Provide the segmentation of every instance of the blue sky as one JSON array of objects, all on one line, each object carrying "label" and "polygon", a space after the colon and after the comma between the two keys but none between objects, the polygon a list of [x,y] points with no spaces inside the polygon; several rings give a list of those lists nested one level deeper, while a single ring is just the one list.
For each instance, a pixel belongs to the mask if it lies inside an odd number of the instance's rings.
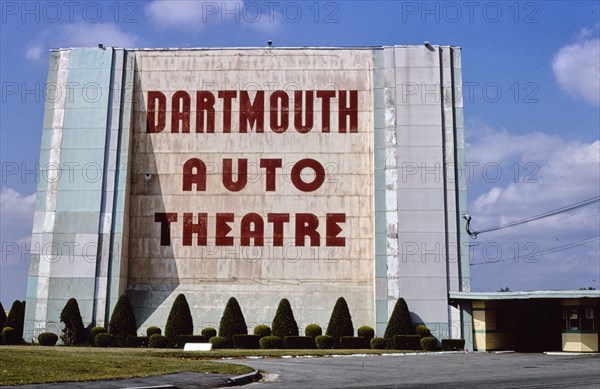
[{"label": "blue sky", "polygon": [[[33,218],[36,164],[38,160],[43,114],[43,96],[50,48],[104,45],[127,47],[229,47],[264,46],[269,39],[277,46],[368,46],[422,44],[426,40],[433,44],[462,46],[467,158],[472,170],[469,175],[469,210],[476,230],[528,217],[600,195],[600,10],[598,1],[448,2],[376,1],[169,1],[75,2],[1,1],[0,40],[0,130],[0,159],[2,163],[0,225],[2,260],[0,267],[0,299],[6,308],[15,298],[25,299],[28,245]],[[521,226],[483,234],[473,242],[473,262],[486,264],[472,266],[472,290],[491,291],[507,286],[514,290],[600,288],[600,210],[597,202],[589,206]],[[574,244],[570,249],[553,251]],[[577,243],[590,238],[586,244]]]}]

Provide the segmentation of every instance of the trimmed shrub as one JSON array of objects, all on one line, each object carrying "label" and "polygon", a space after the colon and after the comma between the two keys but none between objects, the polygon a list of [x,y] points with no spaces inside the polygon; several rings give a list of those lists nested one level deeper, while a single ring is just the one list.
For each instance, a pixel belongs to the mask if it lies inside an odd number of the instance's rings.
[{"label": "trimmed shrub", "polygon": [[179,348],[183,348],[184,347],[186,343],[205,343],[208,341],[207,340],[204,336],[200,335],[178,335],[176,339],[176,343]]},{"label": "trimmed shrub", "polygon": [[8,315],[4,324],[5,327],[11,327],[16,331],[16,335],[20,341],[20,343],[22,342],[23,334],[24,321],[25,307],[25,303],[18,300],[15,300],[12,305]]},{"label": "trimmed shrub", "polygon": [[126,343],[126,347],[137,348],[143,348],[148,347],[149,339],[149,337],[145,336],[128,336]]},{"label": "trimmed shrub", "polygon": [[187,300],[184,294],[179,294],[173,303],[165,327],[165,335],[169,341],[170,345],[173,346],[184,347],[180,345],[177,340],[179,335],[193,335],[193,321]]},{"label": "trimmed shrub", "polygon": [[1,331],[5,324],[7,318],[6,313],[3,306],[0,301],[0,331]]},{"label": "trimmed shrub", "polygon": [[317,324],[308,324],[305,328],[305,335],[308,336],[315,338],[318,336],[322,335],[322,328]]},{"label": "trimmed shrub", "polygon": [[259,325],[255,327],[253,333],[254,335],[259,336],[259,339],[265,337],[269,336],[272,334],[271,329],[269,326],[265,325]]},{"label": "trimmed shrub", "polygon": [[157,334],[153,334],[153,335],[149,337],[148,346],[148,347],[153,348],[165,348],[169,347],[169,341],[167,337],[165,336]]},{"label": "trimmed shrub", "polygon": [[316,349],[315,339],[309,336],[285,336],[284,339],[284,347],[287,349]]},{"label": "trimmed shrub", "polygon": [[215,336],[217,336],[217,330],[211,327],[208,327],[201,330],[201,335],[205,337],[207,339],[209,339]]},{"label": "trimmed shrub", "polygon": [[17,345],[21,343],[21,339],[19,339],[18,335],[16,330],[11,327],[7,326],[3,328],[2,333],[2,342],[7,345]]},{"label": "trimmed shrub", "polygon": [[463,351],[465,348],[465,340],[463,339],[442,339],[441,344],[443,352],[444,351]]},{"label": "trimmed shrub", "polygon": [[353,336],[354,332],[351,316],[346,302],[344,298],[340,297],[336,302],[327,326],[326,334],[334,338],[334,348],[339,348],[339,340],[341,336]]},{"label": "trimmed shrub", "polygon": [[394,349],[399,350],[421,350],[420,337],[417,335],[395,335],[393,338]]},{"label": "trimmed shrub", "polygon": [[374,338],[370,340],[370,345],[372,349],[374,349],[381,350],[386,348],[386,346],[387,342],[386,342],[385,338],[377,337]]},{"label": "trimmed shrub", "polygon": [[420,325],[415,328],[415,333],[422,338],[427,337],[431,337],[432,335],[428,327],[424,325]]},{"label": "trimmed shrub", "polygon": [[267,336],[262,338],[261,338],[259,342],[261,348],[264,349],[282,349],[284,345],[282,339],[276,336]]},{"label": "trimmed shrub", "polygon": [[220,336],[214,336],[209,339],[209,341],[212,345],[213,350],[214,349],[228,349],[232,348],[232,344],[229,338]]},{"label": "trimmed shrub", "polygon": [[95,345],[98,347],[111,347],[114,343],[114,335],[109,333],[100,333],[95,336],[94,341]]},{"label": "trimmed shrub", "polygon": [[112,313],[109,324],[109,333],[114,336],[114,345],[118,347],[125,347],[129,336],[136,336],[137,325],[135,315],[129,299],[126,295],[122,294],[119,298]]},{"label": "trimmed shrub", "polygon": [[293,314],[290,303],[286,298],[280,300],[277,310],[272,323],[272,334],[281,338],[284,338],[288,336],[298,336],[299,334],[298,326]]},{"label": "trimmed shrub", "polygon": [[91,336],[91,340],[95,340],[96,335],[100,334],[101,333],[107,333],[105,327],[101,326],[96,326],[90,329]]},{"label": "trimmed shrub", "polygon": [[333,337],[332,337],[328,335],[322,335],[315,337],[315,343],[318,349],[329,349],[333,348],[334,341]]},{"label": "trimmed shrub", "polygon": [[420,340],[420,346],[422,350],[428,351],[432,351],[436,348],[437,344],[437,338],[436,338],[432,336],[427,336],[429,337],[422,337]]},{"label": "trimmed shrub", "polygon": [[236,349],[256,349],[260,348],[259,342],[261,337],[257,335],[250,335],[238,334],[233,336],[233,344]]},{"label": "trimmed shrub", "polygon": [[39,334],[37,338],[38,339],[38,343],[43,346],[55,346],[58,340],[58,335],[55,334],[50,332],[45,332],[40,334]]},{"label": "trimmed shrub", "polygon": [[156,326],[150,326],[152,327],[148,327],[146,331],[146,335],[148,338],[153,335],[155,334],[162,335],[162,329]]},{"label": "trimmed shrub", "polygon": [[77,301],[75,298],[71,298],[67,302],[60,315],[60,321],[64,324],[63,333],[60,337],[65,345],[69,346],[74,345],[80,345],[84,343],[86,335]]},{"label": "trimmed shrub", "polygon": [[219,332],[219,337],[224,337],[229,338],[229,343],[231,344],[233,335],[242,334],[247,334],[247,326],[242,312],[238,302],[234,297],[231,297],[227,303],[222,317],[220,321]]},{"label": "trimmed shrub", "polygon": [[375,337],[375,332],[373,328],[369,326],[360,326],[357,331],[358,337],[361,337],[366,339],[369,341]]},{"label": "trimmed shrub", "polygon": [[369,340],[363,337],[342,336],[340,339],[340,349],[364,349],[369,348]]},{"label": "trimmed shrub", "polygon": [[384,336],[386,340],[388,349],[395,348],[393,339],[395,335],[408,335],[413,334],[413,326],[407,304],[403,298],[399,298],[396,303],[387,325]]}]

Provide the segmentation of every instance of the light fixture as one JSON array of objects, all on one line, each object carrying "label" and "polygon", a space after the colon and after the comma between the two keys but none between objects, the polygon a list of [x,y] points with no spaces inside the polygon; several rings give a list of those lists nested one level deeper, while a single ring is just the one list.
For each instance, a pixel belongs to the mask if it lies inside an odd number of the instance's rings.
[{"label": "light fixture", "polygon": [[466,221],[466,231],[469,236],[473,239],[477,239],[479,232],[471,230],[471,226],[470,224],[472,219],[470,215],[467,213],[466,213],[462,216]]}]

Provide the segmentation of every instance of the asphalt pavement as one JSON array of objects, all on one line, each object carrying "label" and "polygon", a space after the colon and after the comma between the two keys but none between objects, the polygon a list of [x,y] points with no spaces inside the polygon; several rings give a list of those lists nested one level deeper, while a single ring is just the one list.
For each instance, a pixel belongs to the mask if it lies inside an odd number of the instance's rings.
[{"label": "asphalt pavement", "polygon": [[[261,371],[263,380],[243,386],[249,389],[272,388],[422,388],[434,387],[455,388],[475,387],[496,388],[600,388],[600,355],[555,355],[508,353],[501,354],[476,353],[441,353],[369,356],[312,357],[219,360],[219,362],[243,364]],[[20,389],[125,388],[208,388],[225,387],[227,375],[189,373],[180,373],[170,375],[119,380],[49,384],[19,386]]]},{"label": "asphalt pavement", "polygon": [[311,358],[265,359],[242,361],[236,361],[264,372],[264,381],[247,385],[248,389],[265,388],[419,388],[435,387],[456,388],[474,387],[497,388],[600,388],[600,355],[555,355],[511,353],[507,354],[479,353],[443,354],[388,356],[370,356],[347,358]]}]

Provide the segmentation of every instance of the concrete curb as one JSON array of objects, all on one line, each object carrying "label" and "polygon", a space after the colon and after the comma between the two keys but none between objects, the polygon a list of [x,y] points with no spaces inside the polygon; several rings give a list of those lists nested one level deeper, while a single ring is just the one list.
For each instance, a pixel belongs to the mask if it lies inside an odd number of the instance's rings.
[{"label": "concrete curb", "polygon": [[260,378],[260,374],[258,370],[253,371],[253,372],[242,375],[232,377],[227,379],[226,381],[226,385],[229,386],[238,386],[247,384]]}]

